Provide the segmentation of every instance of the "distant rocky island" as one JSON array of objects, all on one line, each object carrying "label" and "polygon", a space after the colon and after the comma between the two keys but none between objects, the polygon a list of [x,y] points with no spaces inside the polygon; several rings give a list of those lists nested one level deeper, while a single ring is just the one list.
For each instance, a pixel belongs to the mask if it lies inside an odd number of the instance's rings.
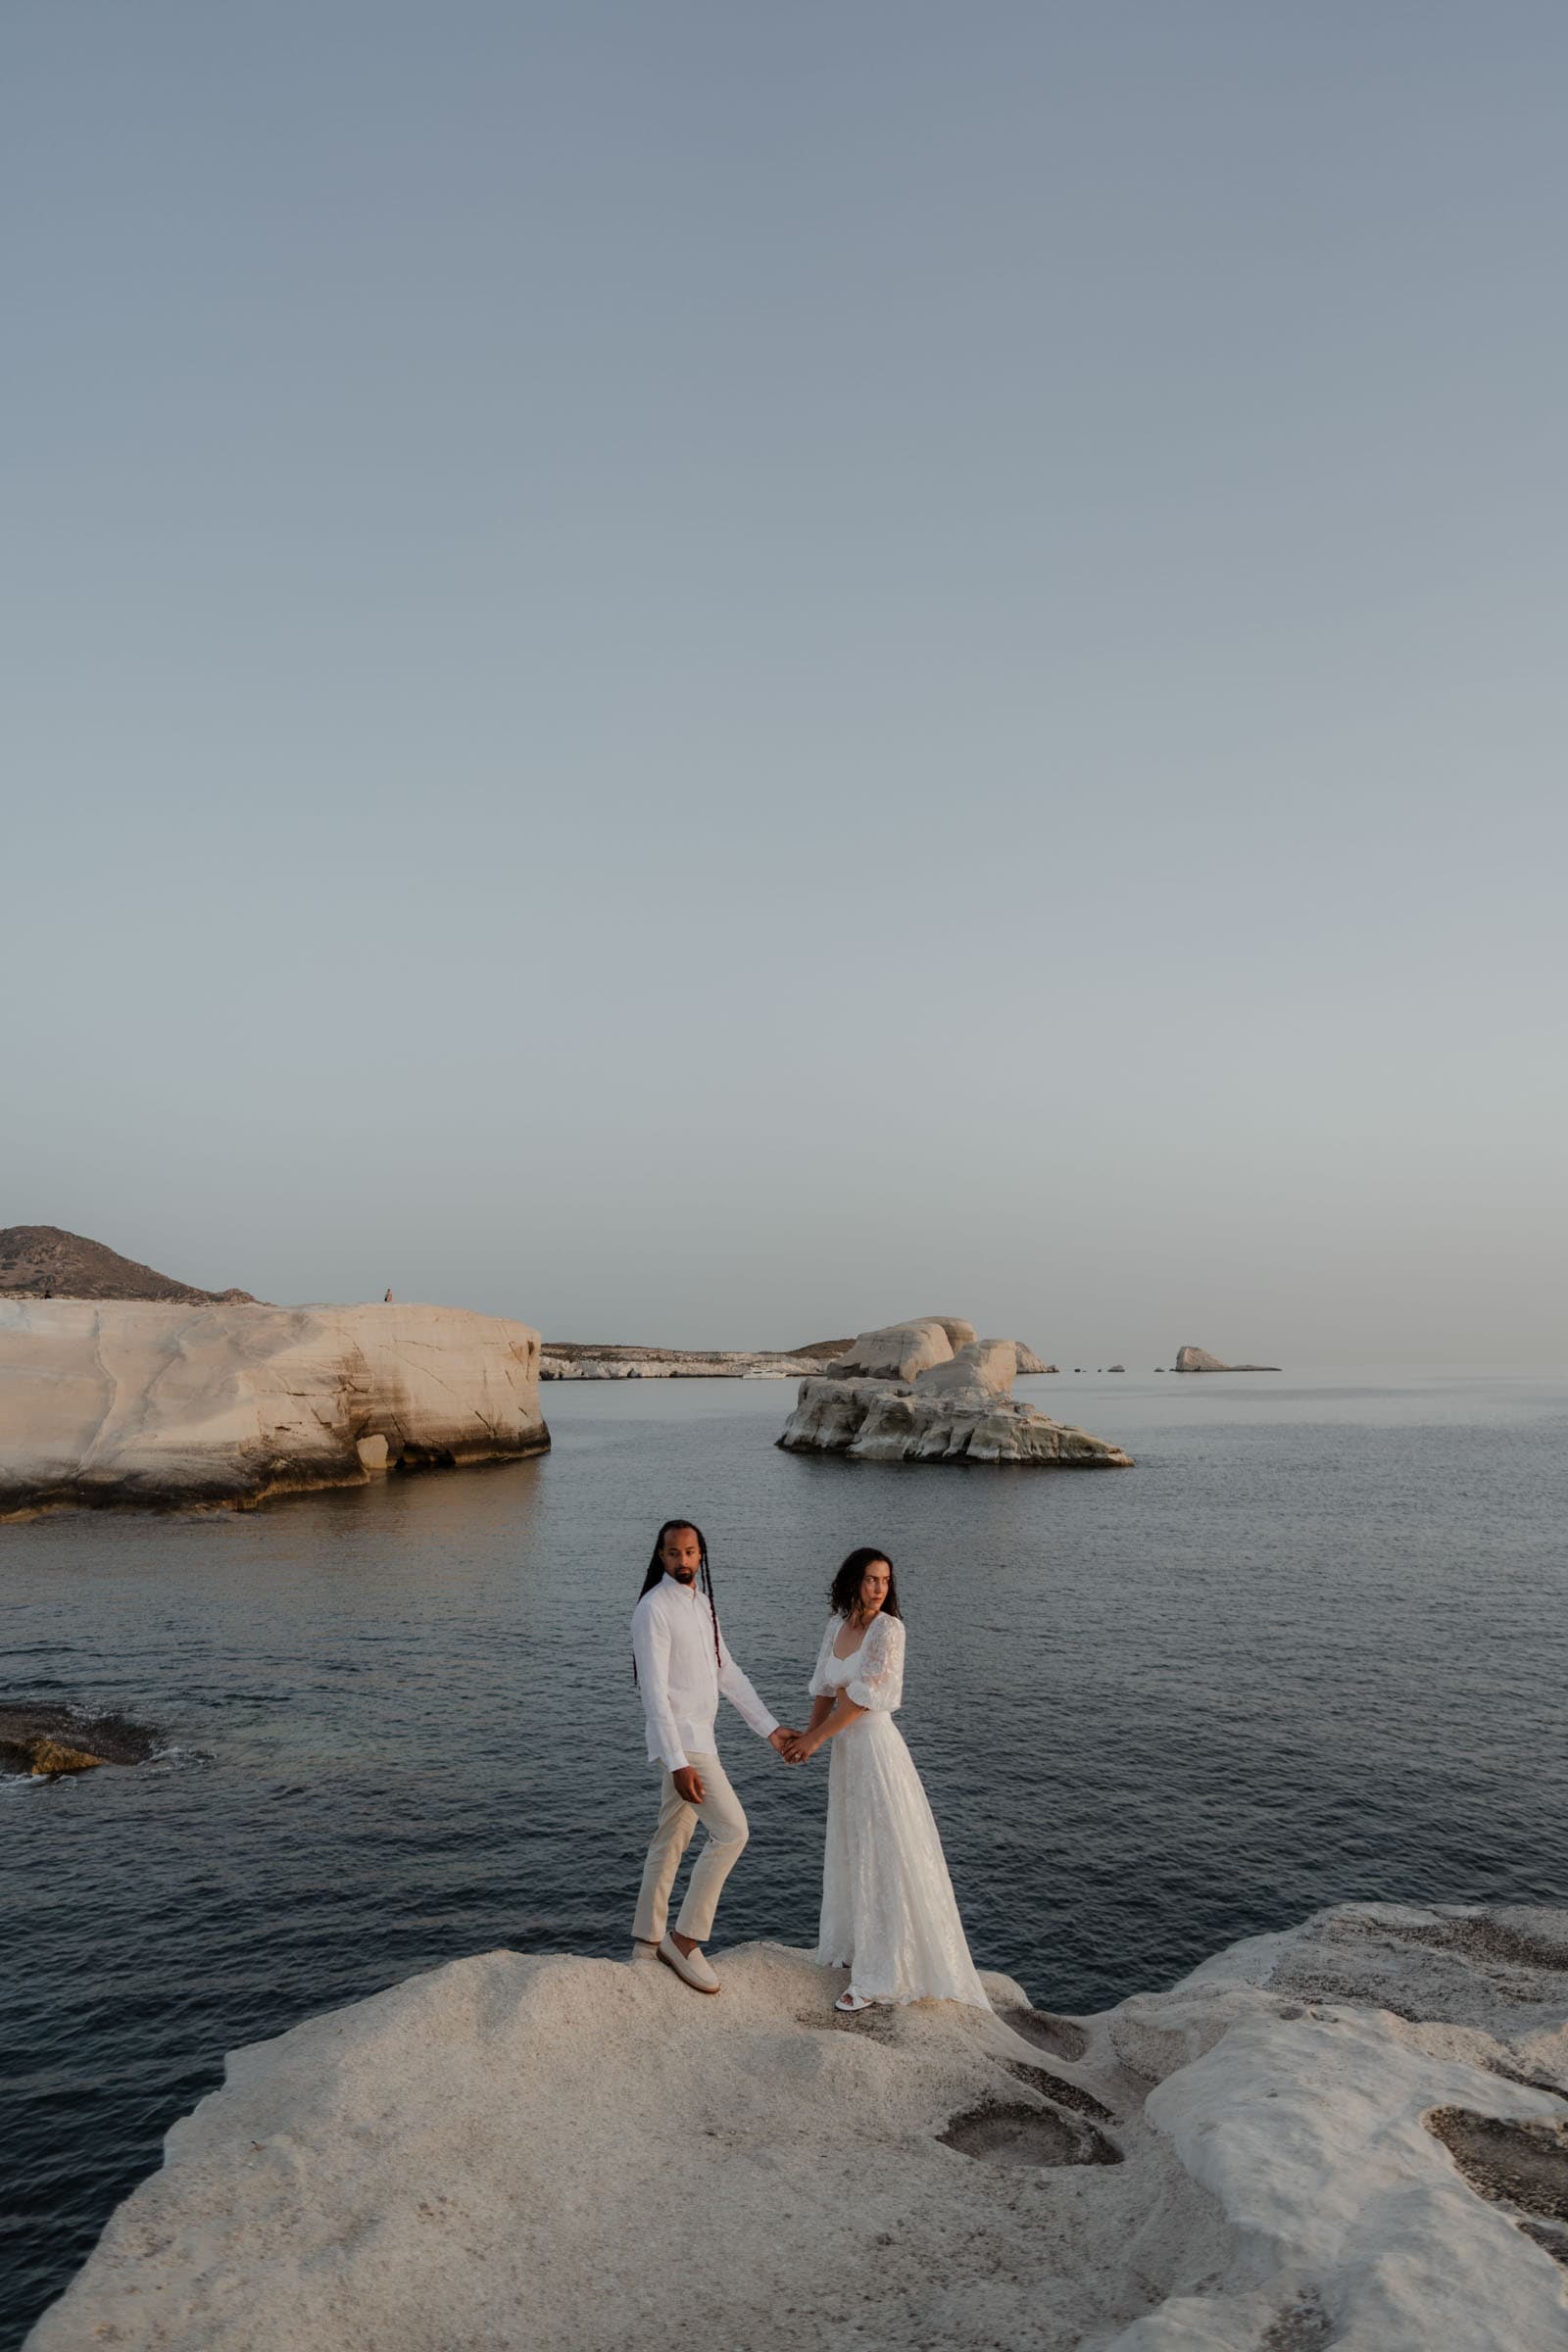
[{"label": "distant rocky island", "polygon": [[694,1378],[795,1378],[826,1367],[836,1355],[853,1344],[848,1340],[834,1340],[788,1350],[691,1350],[627,1345],[544,1341],[539,1374],[543,1381],[579,1380],[597,1381]]},{"label": "distant rocky island", "polygon": [[1237,1372],[1243,1373],[1279,1372],[1282,1368],[1276,1365],[1245,1363],[1226,1363],[1200,1347],[1185,1346],[1178,1348],[1172,1368],[1176,1373],[1214,1373]]},{"label": "distant rocky island", "polygon": [[[545,1381],[689,1378],[797,1378],[843,1369],[842,1359],[858,1344],[852,1338],[820,1341],[788,1350],[689,1350],[662,1348],[552,1341],[543,1342],[540,1378]],[[1023,1343],[1013,1343],[1019,1376],[1053,1374],[1057,1368],[1045,1362]]]},{"label": "distant rocky island", "polygon": [[1119,1446],[1053,1419],[1010,1393],[1023,1358],[1043,1372],[1038,1358],[1011,1339],[978,1339],[973,1326],[960,1318],[929,1316],[864,1332],[820,1374],[803,1379],[794,1411],[777,1443],[785,1451],[840,1454],[851,1460],[1034,1464],[1060,1467],[1132,1467],[1132,1458]]}]

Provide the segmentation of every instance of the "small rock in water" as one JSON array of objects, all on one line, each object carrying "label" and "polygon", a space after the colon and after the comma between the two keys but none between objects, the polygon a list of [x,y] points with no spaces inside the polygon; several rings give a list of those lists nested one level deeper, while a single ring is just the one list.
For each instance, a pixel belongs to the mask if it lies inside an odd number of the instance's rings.
[{"label": "small rock in water", "polygon": [[45,1776],[89,1769],[105,1763],[133,1764],[147,1760],[157,1745],[158,1732],[115,1714],[98,1714],[65,1706],[0,1700],[0,1772]]},{"label": "small rock in water", "polygon": [[31,1768],[34,1776],[52,1776],[79,1772],[99,1767],[106,1760],[87,1752],[66,1746],[46,1738],[39,1738],[30,1744]]}]

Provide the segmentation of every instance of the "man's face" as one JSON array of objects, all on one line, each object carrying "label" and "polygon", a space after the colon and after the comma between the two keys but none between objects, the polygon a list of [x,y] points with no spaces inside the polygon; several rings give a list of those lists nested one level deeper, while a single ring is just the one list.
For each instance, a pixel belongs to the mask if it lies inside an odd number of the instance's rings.
[{"label": "man's face", "polygon": [[701,1565],[701,1548],[697,1533],[690,1528],[677,1528],[664,1537],[661,1548],[661,1557],[666,1573],[688,1587],[696,1582]]}]

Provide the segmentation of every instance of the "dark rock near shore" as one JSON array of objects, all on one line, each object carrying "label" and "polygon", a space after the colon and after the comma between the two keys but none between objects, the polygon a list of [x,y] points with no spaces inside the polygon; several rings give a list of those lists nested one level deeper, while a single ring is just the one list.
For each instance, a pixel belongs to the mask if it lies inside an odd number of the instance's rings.
[{"label": "dark rock near shore", "polygon": [[82,1750],[65,1746],[45,1738],[31,1742],[30,1761],[33,1774],[50,1777],[72,1774],[99,1768],[106,1760]]},{"label": "dark rock near shore", "polygon": [[[158,1733],[117,1714],[89,1714],[57,1704],[0,1701],[0,1771],[15,1773],[78,1770],[101,1764],[131,1765],[147,1760],[157,1744]],[[44,1760],[48,1754],[78,1758],[76,1762]]]}]

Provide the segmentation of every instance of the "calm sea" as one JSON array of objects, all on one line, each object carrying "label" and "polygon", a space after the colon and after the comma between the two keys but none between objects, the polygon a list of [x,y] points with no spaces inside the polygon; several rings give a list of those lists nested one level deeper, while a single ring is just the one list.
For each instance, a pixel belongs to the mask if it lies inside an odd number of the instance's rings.
[{"label": "calm sea", "polygon": [[[1130,1446],[1140,1467],[1121,1474],[855,1466],[774,1450],[792,1389],[773,1382],[547,1387],[555,1452],[537,1462],[397,1482],[233,1517],[71,1516],[0,1532],[0,1581],[9,1649],[0,1695],[67,1697],[159,1725],[161,1760],[51,1786],[0,1780],[6,1962],[0,1995],[0,2344],[10,2346],[86,2254],[113,2204],[156,2164],[167,2126],[220,2080],[224,2051],[451,1957],[494,1946],[620,1955],[654,1802],[626,1629],[657,1521],[686,1511],[708,1530],[731,1646],[778,1713],[802,1720],[831,1567],[856,1543],[885,1544],[898,1564],[910,1639],[904,1728],[931,1793],[977,1961],[1020,1977],[1040,2004],[1079,2011],[1165,1982],[1227,1941],[1343,1898],[1567,1897],[1568,1383],[1109,1378],[1020,1383],[1049,1409]],[[788,1769],[726,1709],[725,1758],[752,1816],[754,1839],[725,1895],[718,1938],[813,1939],[826,1768]]]}]

